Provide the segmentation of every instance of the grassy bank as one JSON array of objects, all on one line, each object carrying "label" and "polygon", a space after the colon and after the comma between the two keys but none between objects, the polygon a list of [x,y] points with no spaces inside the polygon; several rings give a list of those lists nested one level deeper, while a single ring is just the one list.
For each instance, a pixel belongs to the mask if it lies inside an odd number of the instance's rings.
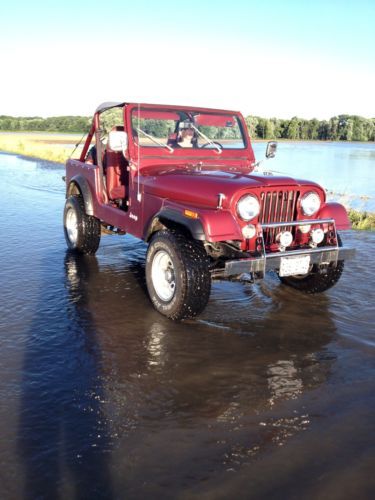
[{"label": "grassy bank", "polygon": [[[71,154],[77,142],[81,139],[81,135],[77,134],[61,134],[39,133],[28,133],[0,133],[0,151],[8,152],[46,160],[55,162],[64,163]],[[74,156],[78,156],[77,150]]]},{"label": "grassy bank", "polygon": [[375,231],[375,213],[370,213],[365,211],[363,212],[352,209],[349,209],[348,213],[350,221],[351,221],[353,229],[362,230]]}]

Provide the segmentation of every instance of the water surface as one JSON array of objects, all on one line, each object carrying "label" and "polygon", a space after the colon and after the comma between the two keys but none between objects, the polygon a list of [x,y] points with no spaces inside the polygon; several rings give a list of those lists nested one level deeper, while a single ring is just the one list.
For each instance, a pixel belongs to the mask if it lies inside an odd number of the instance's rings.
[{"label": "water surface", "polygon": [[[279,141],[276,158],[264,162],[264,168],[302,179],[312,180],[322,185],[329,193],[329,199],[339,201],[349,207],[362,210],[375,211],[375,184],[374,180],[375,170],[375,143],[317,142],[295,142]],[[257,160],[264,158],[266,143],[254,143],[254,150]]]},{"label": "water surface", "polygon": [[373,233],[349,232],[343,235],[344,243],[357,247],[356,259],[347,265],[339,284],[327,293],[309,298],[280,285],[275,275],[255,286],[221,282],[214,284],[209,305],[198,319],[175,324],[153,310],[144,287],[144,243],[129,237],[105,236],[96,257],[77,257],[67,253],[61,225],[64,200],[63,168],[46,162],[30,161],[11,155],[0,155],[1,236],[0,303],[0,498],[216,498],[334,499],[373,498],[374,484],[374,348]]}]

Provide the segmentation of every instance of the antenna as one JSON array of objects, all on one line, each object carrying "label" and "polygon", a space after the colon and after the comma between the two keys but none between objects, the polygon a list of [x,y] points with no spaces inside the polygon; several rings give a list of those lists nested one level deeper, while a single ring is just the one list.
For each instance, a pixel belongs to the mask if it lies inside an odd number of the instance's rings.
[{"label": "antenna", "polygon": [[[141,198],[140,187],[140,137],[138,133],[138,144],[137,148],[138,152],[137,165],[137,201],[141,203],[142,196]],[[138,122],[137,127],[139,131],[140,128],[140,103],[138,103],[138,115],[137,120]]]}]

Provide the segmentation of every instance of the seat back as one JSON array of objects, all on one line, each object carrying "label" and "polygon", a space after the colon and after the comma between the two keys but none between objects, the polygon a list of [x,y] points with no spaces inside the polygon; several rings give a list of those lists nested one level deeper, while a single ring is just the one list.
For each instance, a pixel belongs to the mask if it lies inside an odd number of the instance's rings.
[{"label": "seat back", "polygon": [[[128,163],[122,152],[112,151],[110,148],[108,143],[107,146],[105,156],[105,165],[107,189],[108,196],[110,200],[124,199],[126,196],[126,187],[128,183],[128,171],[127,169]],[[123,127],[116,127],[116,131],[123,130]]]}]

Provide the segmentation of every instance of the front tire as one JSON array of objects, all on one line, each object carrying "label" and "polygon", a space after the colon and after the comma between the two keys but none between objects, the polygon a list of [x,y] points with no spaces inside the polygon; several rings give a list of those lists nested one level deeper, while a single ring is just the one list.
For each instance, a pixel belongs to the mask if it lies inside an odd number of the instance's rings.
[{"label": "front tire", "polygon": [[[282,283],[307,294],[312,294],[324,292],[334,286],[339,280],[342,274],[344,267],[344,261],[342,260],[337,262],[336,266],[332,264],[327,268],[321,269],[317,268],[316,266],[312,268],[311,272],[302,276],[297,276],[279,277]],[[341,248],[342,244],[339,234],[337,235],[338,240],[338,244]]]},{"label": "front tire", "polygon": [[201,243],[191,239],[178,232],[163,230],[153,236],[148,249],[146,259],[146,279],[149,295],[153,304],[157,311],[171,319],[176,320],[193,317],[202,312],[208,302],[211,288],[211,278],[209,270],[209,259]]},{"label": "front tire", "polygon": [[101,231],[100,221],[96,217],[87,215],[84,208],[84,202],[82,196],[70,196],[66,201],[64,211],[64,233],[68,248],[79,253],[91,255],[95,254],[99,246]]}]

